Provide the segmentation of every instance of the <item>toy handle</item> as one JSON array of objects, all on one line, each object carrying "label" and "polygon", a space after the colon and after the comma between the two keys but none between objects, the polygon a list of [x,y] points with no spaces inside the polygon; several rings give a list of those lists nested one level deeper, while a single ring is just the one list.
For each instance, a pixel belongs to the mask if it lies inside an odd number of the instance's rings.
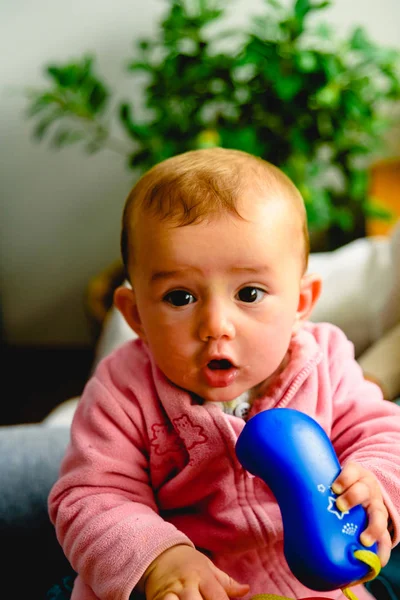
[{"label": "toy handle", "polygon": [[[333,447],[326,433],[316,421],[304,413],[292,409],[280,408],[263,411],[252,417],[243,428],[236,445],[236,454],[241,464],[246,470],[262,479],[269,487],[277,500],[282,516],[284,532],[284,552],[289,567],[298,580],[310,589],[324,591],[346,587],[366,577],[370,568],[354,556],[355,550],[367,550],[360,542],[360,535],[367,525],[367,517],[364,508],[357,506],[343,513],[338,510],[335,502],[336,496],[330,488],[340,471],[340,465]],[[375,553],[378,548],[375,544],[367,549]]]}]

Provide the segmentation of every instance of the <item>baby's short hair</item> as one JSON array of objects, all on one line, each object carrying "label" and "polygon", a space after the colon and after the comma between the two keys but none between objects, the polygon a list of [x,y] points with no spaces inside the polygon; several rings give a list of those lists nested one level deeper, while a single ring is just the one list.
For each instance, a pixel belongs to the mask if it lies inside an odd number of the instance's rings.
[{"label": "baby's short hair", "polygon": [[309,243],[306,214],[302,197],[292,181],[278,168],[265,160],[239,150],[219,148],[211,148],[190,151],[169,158],[157,164],[144,174],[135,185],[126,199],[122,222],[121,243],[121,251],[126,273],[131,255],[131,241],[132,233],[137,225],[141,214],[147,214],[168,222],[174,226],[183,226],[200,222],[212,216],[228,212],[242,219],[238,206],[249,191],[274,193],[289,200],[301,216],[304,241],[304,271],[307,266]]}]

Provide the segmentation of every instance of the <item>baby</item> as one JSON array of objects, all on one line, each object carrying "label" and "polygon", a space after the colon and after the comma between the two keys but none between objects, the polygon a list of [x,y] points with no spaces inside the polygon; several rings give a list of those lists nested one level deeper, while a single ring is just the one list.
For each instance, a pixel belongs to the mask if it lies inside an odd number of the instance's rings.
[{"label": "baby", "polygon": [[[333,487],[342,512],[361,503],[368,513],[368,525],[360,539],[367,547],[377,540],[382,564],[387,564],[391,549],[400,539],[400,407],[383,399],[378,386],[365,380],[354,358],[352,345],[338,328],[326,323],[316,325],[307,320],[321,291],[320,277],[306,273],[309,247],[304,203],[297,189],[281,171],[265,161],[240,151],[217,148],[193,151],[165,160],[148,171],[133,188],[125,204],[121,242],[123,259],[130,285],[117,288],[114,303],[138,337],[113,352],[101,362],[83,393],[72,424],[71,441],[49,499],[50,516],[65,554],[78,574],[71,599],[224,600],[267,593],[300,598],[312,595],[339,598],[342,591],[312,593],[291,574],[283,555],[283,529],[279,508],[267,485],[246,473],[235,456],[235,443],[248,417],[274,407],[291,407],[306,413],[318,421],[329,435],[343,468]],[[359,599],[372,598],[363,586],[355,586]]]}]

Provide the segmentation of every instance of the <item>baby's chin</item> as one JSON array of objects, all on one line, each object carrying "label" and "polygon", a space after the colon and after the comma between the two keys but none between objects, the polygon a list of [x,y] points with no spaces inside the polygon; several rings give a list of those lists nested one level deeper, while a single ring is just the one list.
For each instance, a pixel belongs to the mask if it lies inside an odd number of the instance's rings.
[{"label": "baby's chin", "polygon": [[274,373],[273,375],[256,383],[252,382],[247,385],[235,385],[224,388],[215,388],[210,390],[206,390],[201,394],[196,394],[204,401],[224,403],[222,402],[230,402],[238,398],[243,394],[248,394],[249,401],[251,401],[263,395],[272,382],[279,373]]},{"label": "baby's chin", "polygon": [[206,402],[212,402],[221,403],[230,402],[252,389],[252,388],[240,386],[235,386],[231,389],[225,388],[213,389],[209,391],[208,390],[196,395]]},{"label": "baby's chin", "polygon": [[201,403],[206,402],[214,402],[219,403],[230,402],[234,400],[247,390],[245,389],[237,393],[233,391],[224,390],[218,389],[214,389],[210,391],[199,389],[196,390],[185,390],[193,397]]},{"label": "baby's chin", "polygon": [[170,379],[171,382],[195,398],[202,402],[229,402],[240,396],[242,393],[246,392],[249,388],[245,386],[239,386],[234,384],[223,387],[211,387],[204,385],[197,385],[189,386],[185,385],[186,381],[177,381],[175,382]]}]

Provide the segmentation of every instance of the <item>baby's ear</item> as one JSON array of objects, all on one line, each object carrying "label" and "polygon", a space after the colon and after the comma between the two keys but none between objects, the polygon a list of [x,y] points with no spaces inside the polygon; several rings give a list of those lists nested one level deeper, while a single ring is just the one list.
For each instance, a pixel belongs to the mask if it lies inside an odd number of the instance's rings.
[{"label": "baby's ear", "polygon": [[119,286],[114,292],[114,305],[119,310],[130,327],[141,339],[146,340],[137,305],[135,293],[133,289],[123,286]]},{"label": "baby's ear", "polygon": [[296,314],[295,329],[303,322],[308,319],[321,293],[322,287],[322,281],[320,276],[316,274],[305,274],[302,278],[300,283],[299,300],[298,306]]}]

